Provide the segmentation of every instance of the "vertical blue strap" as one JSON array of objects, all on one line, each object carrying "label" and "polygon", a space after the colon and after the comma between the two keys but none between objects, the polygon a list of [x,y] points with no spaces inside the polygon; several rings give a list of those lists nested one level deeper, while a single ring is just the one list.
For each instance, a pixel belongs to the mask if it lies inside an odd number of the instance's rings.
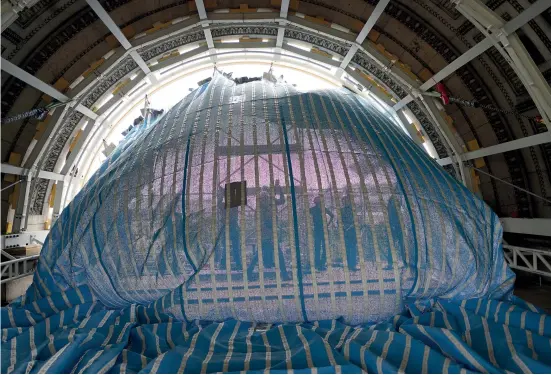
[{"label": "vertical blue strap", "polygon": [[[187,142],[186,148],[183,180],[182,197],[182,229],[183,245],[184,253],[187,259],[190,263],[192,267],[194,272],[192,276],[188,280],[188,281],[192,279],[198,272],[197,268],[189,255],[186,240],[186,228],[185,230],[186,219],[185,196],[189,163],[189,156],[191,136],[191,131],[190,133]],[[185,321],[189,323],[190,322],[187,317],[185,313],[185,308],[183,300],[183,289],[186,285],[180,285],[180,300],[181,310]],[[186,281],[184,284],[188,283]]]},{"label": "vertical blue strap", "polygon": [[286,151],[289,173],[292,207],[294,226],[294,235],[297,266],[297,277],[298,281],[300,298],[302,313],[304,321],[308,321],[305,305],[302,276],[299,237],[298,219],[297,212],[294,179],[288,137],[281,104],[279,110]]},{"label": "vertical blue strap", "polygon": [[186,227],[185,229],[186,221],[186,215],[185,198],[186,186],[187,182],[189,154],[190,148],[191,132],[188,137],[186,148],[185,160],[183,180],[182,197],[182,233],[184,254],[190,263],[194,271],[197,272],[197,268],[190,256],[188,250],[186,240]]}]

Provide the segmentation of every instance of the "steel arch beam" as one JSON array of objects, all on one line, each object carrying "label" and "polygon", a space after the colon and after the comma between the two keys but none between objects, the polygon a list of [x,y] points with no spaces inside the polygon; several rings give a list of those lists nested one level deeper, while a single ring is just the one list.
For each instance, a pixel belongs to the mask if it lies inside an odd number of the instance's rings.
[{"label": "steel arch beam", "polygon": [[520,79],[536,106],[545,123],[551,125],[551,89],[544,78],[539,69],[516,34],[508,32],[505,28],[503,19],[478,0],[464,0],[458,2],[456,8],[461,13],[478,29],[482,32],[509,64]]},{"label": "steel arch beam", "polygon": [[[551,133],[550,131],[530,136],[514,140],[515,141],[506,142],[496,145],[478,149],[478,150],[468,152],[461,154],[461,160],[466,161],[503,153],[543,144],[547,143],[551,143]],[[443,166],[453,163],[450,157],[445,158],[439,159],[436,161]]]},{"label": "steel arch beam", "polygon": [[[420,86],[420,90],[426,91],[441,81],[446,78],[493,46],[492,39],[486,38],[454,60],[454,61],[437,73],[423,84]],[[514,32],[519,28],[549,8],[549,0],[538,0],[523,12],[513,19],[505,24],[502,28],[509,34]],[[401,109],[414,99],[410,94],[397,103],[394,107],[395,110]]]},{"label": "steel arch beam", "polygon": [[[118,63],[122,61],[133,52],[137,52],[139,48],[156,45],[166,39],[177,37],[199,26],[205,31],[213,25],[246,24],[250,22],[257,23],[268,23],[277,27],[282,24],[287,27],[299,28],[305,32],[313,33],[338,43],[344,43],[348,45],[354,45],[354,40],[358,36],[331,28],[308,23],[300,18],[292,17],[288,20],[281,18],[247,18],[246,14],[239,17],[219,19],[201,19],[197,16],[191,17],[190,22],[180,22],[181,29],[171,27],[155,33],[156,37],[146,37],[143,42],[138,39],[133,41],[130,49],[123,51],[124,47],[120,47],[115,53],[117,57],[113,59],[111,65],[104,64],[101,71],[101,76],[105,77],[115,69]],[[369,46],[357,48],[362,50],[375,65],[382,68],[387,66],[388,62],[385,57]],[[95,82],[91,82],[89,78],[73,88],[70,92],[75,96],[82,97],[95,88]],[[388,72],[404,87],[418,86],[410,77],[400,73],[396,68]],[[150,69],[154,74],[160,67],[160,63]],[[332,65],[339,64],[329,58],[325,63]],[[198,53],[200,49],[192,51],[186,56],[191,57],[194,53]],[[75,156],[82,149],[73,149]],[[168,67],[168,60],[162,64],[164,68]],[[366,87],[369,83],[358,80]],[[108,105],[114,104],[117,100],[111,100]],[[203,16],[207,16],[206,9]],[[211,60],[216,56],[211,56]]]},{"label": "steel arch beam", "polygon": [[[380,0],[373,11],[360,32],[356,38],[355,42],[359,45],[363,43],[369,33],[380,17],[383,13],[390,0]],[[353,46],[348,52],[341,62],[340,69],[337,74],[342,74],[358,50],[358,46]]]},{"label": "steel arch beam", "polygon": [[[85,0],[88,4],[94,11],[105,25],[111,32],[119,42],[125,50],[129,51],[132,47],[131,44],[122,32],[109,15],[97,0]],[[135,51],[131,49],[130,55],[146,75],[150,75],[150,77],[155,83],[156,80],[154,76],[155,75],[151,75],[151,71],[141,56]]]},{"label": "steel arch beam", "polygon": [[[7,73],[17,78],[26,83],[30,86],[48,95],[61,102],[65,103],[71,101],[71,99],[48,84],[44,82],[3,58],[1,58],[1,69]],[[97,115],[89,109],[78,103],[76,110],[88,117],[92,119],[97,118]]]}]

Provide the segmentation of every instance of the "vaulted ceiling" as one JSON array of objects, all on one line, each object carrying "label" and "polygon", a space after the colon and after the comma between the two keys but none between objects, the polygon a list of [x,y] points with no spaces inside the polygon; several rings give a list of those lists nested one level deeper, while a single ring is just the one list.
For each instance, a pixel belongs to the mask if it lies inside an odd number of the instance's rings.
[{"label": "vaulted ceiling", "polygon": [[[85,0],[40,0],[18,12],[16,20],[2,32],[2,58],[52,86],[72,99],[76,87],[89,87],[79,103],[95,111],[94,104],[103,93],[119,84],[132,71],[140,68],[129,56],[121,57],[125,51],[107,27]],[[397,68],[414,82],[425,82],[486,37],[458,11],[452,0],[391,0],[364,42],[391,62],[386,68],[372,63],[363,52],[356,53],[350,63],[398,101],[409,94],[389,70]],[[470,151],[495,145],[547,131],[546,125],[534,120],[539,111],[518,76],[495,47],[491,48],[443,80],[451,96],[480,103],[479,109],[453,103],[445,106],[443,115],[452,132]],[[147,64],[153,60],[168,64],[174,51],[187,44],[205,42],[205,30],[200,26],[196,2],[183,0],[104,0],[99,2]],[[291,0],[284,39],[310,43],[321,58],[336,56],[342,61],[377,4],[377,0]],[[258,37],[265,36],[275,40],[280,24],[276,22],[282,0],[204,0],[209,18],[221,21],[209,28],[215,42],[226,35]],[[551,198],[551,144],[547,143],[485,157],[474,162],[481,170],[543,197]],[[2,126],[2,163],[17,164],[33,143],[40,147],[42,136],[55,135],[54,146],[44,153],[47,159],[42,165],[42,170],[54,172],[58,160],[74,139],[74,130],[84,115],[75,111],[63,125],[49,133],[43,130],[49,126],[35,119],[26,119]],[[551,205],[482,173],[475,173],[473,177],[483,198],[500,216],[551,217]],[[551,82],[551,7],[519,29],[517,34],[546,80]],[[17,114],[45,104],[51,98],[2,70],[2,116]],[[421,134],[432,141],[441,159],[450,156],[426,114],[415,101],[408,105],[422,128]],[[531,6],[534,0],[485,0],[485,4],[508,22]],[[51,184],[46,179],[42,191],[36,183],[30,204],[35,206],[37,213],[42,209]],[[4,227],[9,197],[13,191],[11,187],[2,193],[2,218]],[[276,14],[272,23],[264,21],[272,13]],[[244,22],[237,25],[240,16]]]}]

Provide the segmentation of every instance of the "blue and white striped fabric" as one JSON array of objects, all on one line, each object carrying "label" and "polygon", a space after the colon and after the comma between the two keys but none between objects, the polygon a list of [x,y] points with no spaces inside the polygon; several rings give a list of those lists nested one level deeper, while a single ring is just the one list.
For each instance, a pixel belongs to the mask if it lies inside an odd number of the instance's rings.
[{"label": "blue and white striped fabric", "polygon": [[301,93],[290,85],[260,81],[240,85],[217,73],[211,82],[198,88],[166,113],[157,123],[138,129],[109,157],[57,220],[45,242],[32,285],[21,299],[2,311],[2,370],[6,372],[202,372],[237,371],[356,372],[360,371],[411,372],[549,372],[551,319],[532,307],[511,305],[514,275],[503,260],[500,222],[492,210],[441,168],[374,104],[343,89]]},{"label": "blue and white striped fabric", "polygon": [[217,323],[198,321],[188,323],[176,320],[165,312],[159,302],[149,306],[133,305],[121,310],[106,310],[86,286],[47,297],[24,306],[2,308],[2,319],[1,373],[210,373],[219,372],[282,373],[292,371],[296,373],[358,373],[362,371],[383,373],[505,373],[551,373],[551,317],[529,304],[518,305],[497,300],[473,299],[459,303],[440,300],[428,301],[422,305],[412,303],[405,312],[379,324],[350,326],[337,319],[298,324],[262,324],[232,320]]},{"label": "blue and white striped fabric", "polygon": [[25,297],[27,302],[79,286],[88,286],[104,306],[118,309],[158,301],[179,321],[205,320],[218,321],[229,319],[270,323],[325,320],[342,317],[347,324],[379,322],[404,311],[404,300],[444,298],[456,301],[477,297],[504,298],[512,289],[514,277],[503,258],[500,221],[487,205],[455,180],[410,139],[376,103],[342,89],[298,93],[291,85],[261,81],[239,84],[217,73],[211,82],[196,89],[152,125],[135,130],[104,163],[56,221],[44,245],[34,280]]}]

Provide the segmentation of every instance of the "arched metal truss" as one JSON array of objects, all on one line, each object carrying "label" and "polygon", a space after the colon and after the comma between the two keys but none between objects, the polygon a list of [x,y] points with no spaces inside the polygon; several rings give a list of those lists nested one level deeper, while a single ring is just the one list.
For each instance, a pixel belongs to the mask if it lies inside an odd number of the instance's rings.
[{"label": "arched metal truss", "polygon": [[[85,149],[97,147],[93,140],[107,115],[123,104],[132,94],[157,81],[162,72],[201,59],[213,62],[223,58],[225,48],[255,50],[271,56],[275,60],[291,52],[298,63],[301,59],[327,68],[336,79],[359,90],[370,90],[375,84],[385,88],[390,95],[383,95],[375,89],[372,93],[397,110],[406,107],[409,113],[414,115],[422,127],[422,135],[431,141],[442,165],[452,164],[454,168],[449,170],[470,187],[470,176],[463,162],[481,156],[462,153],[465,148],[460,137],[451,130],[435,100],[423,97],[422,92],[474,59],[495,42],[490,35],[424,83],[409,75],[381,52],[365,41],[365,37],[389,1],[381,1],[358,36],[339,27],[323,26],[310,22],[296,15],[288,15],[289,0],[282,1],[280,12],[234,14],[226,13],[207,13],[202,0],[196,0],[198,14],[183,19],[159,31],[129,41],[96,0],[86,0],[121,44],[95,73],[74,83],[66,96],[15,66],[2,59],[2,69],[40,90],[62,101],[73,100],[64,109],[55,111],[44,134],[32,150],[28,151],[27,168],[19,170],[19,174],[28,176],[22,183],[14,223],[14,231],[26,230],[28,215],[43,214],[46,199],[55,180],[59,181],[54,206],[54,217],[60,212],[67,189],[77,177],[73,176],[72,169]],[[484,156],[544,143],[551,141],[551,131],[476,151]],[[510,34],[546,9],[546,0],[540,0],[502,27]],[[222,43],[219,39],[228,36],[258,37],[266,41],[242,41],[230,45]],[[68,156],[69,141],[86,121],[88,124]],[[399,115],[413,139],[417,139],[416,130],[399,111]],[[97,104],[115,89],[118,93],[97,109]],[[309,51],[295,47],[294,42],[306,43],[314,48]],[[196,47],[187,51],[174,52],[187,46]],[[44,173],[54,173],[56,178],[51,179]],[[549,120],[544,110],[544,119],[548,125]],[[485,6],[473,0],[476,6]]]}]

